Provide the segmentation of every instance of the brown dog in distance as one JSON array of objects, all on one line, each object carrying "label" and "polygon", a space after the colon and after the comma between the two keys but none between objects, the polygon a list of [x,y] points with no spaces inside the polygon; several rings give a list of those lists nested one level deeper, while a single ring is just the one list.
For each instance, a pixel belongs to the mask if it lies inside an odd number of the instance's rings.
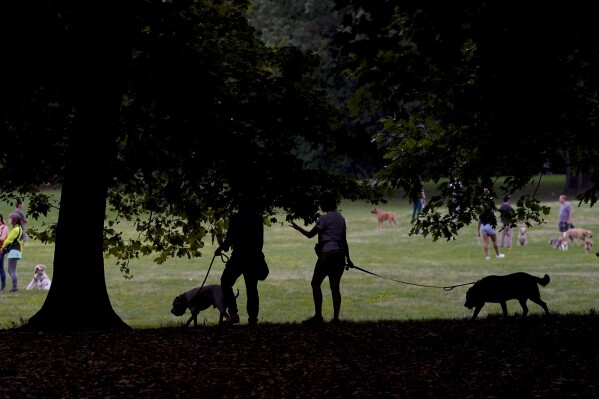
[{"label": "brown dog in distance", "polygon": [[594,237],[592,231],[585,229],[577,228],[573,228],[568,230],[563,234],[564,239],[565,238],[569,238],[572,242],[574,239],[577,239],[584,242],[586,239]]},{"label": "brown dog in distance", "polygon": [[397,225],[396,219],[396,215],[394,212],[384,211],[381,210],[377,208],[372,208],[371,213],[376,215],[377,217],[377,224],[380,228],[382,226],[384,221],[388,221],[390,225]]},{"label": "brown dog in distance", "polygon": [[476,282],[466,293],[466,301],[464,306],[469,309],[475,308],[471,320],[475,320],[483,306],[488,302],[500,304],[503,312],[503,317],[507,318],[508,314],[506,302],[512,299],[518,300],[522,308],[522,318],[526,317],[528,310],[526,303],[528,299],[542,307],[546,315],[549,315],[549,311],[545,302],[541,300],[538,285],[545,286],[550,282],[550,278],[546,273],[543,279],[523,272],[519,272],[502,276],[490,275]]}]

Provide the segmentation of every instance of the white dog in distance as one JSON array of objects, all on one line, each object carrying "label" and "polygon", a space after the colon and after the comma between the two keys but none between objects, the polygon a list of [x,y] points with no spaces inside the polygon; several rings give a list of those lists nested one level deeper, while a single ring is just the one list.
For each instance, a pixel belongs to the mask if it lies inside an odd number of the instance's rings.
[{"label": "white dog in distance", "polygon": [[46,270],[46,266],[42,264],[37,264],[34,270],[34,274],[33,278],[29,284],[26,289],[29,290],[37,288],[43,290],[49,290],[51,285],[51,280],[47,275],[45,271]]}]

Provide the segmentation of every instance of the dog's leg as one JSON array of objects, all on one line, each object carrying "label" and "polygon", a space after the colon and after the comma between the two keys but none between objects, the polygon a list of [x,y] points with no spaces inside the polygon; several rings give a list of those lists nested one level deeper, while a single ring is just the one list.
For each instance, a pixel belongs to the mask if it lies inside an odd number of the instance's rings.
[{"label": "dog's leg", "polygon": [[192,313],[191,317],[190,317],[186,323],[186,327],[187,327],[191,324],[192,320],[194,323],[194,327],[197,327],[197,313]]},{"label": "dog's leg", "polygon": [[542,307],[546,315],[549,316],[549,314],[550,314],[547,306],[545,302],[539,298],[530,298],[531,301],[537,304]]},{"label": "dog's leg", "polygon": [[505,302],[500,302],[500,303],[502,310],[503,314],[503,318],[506,319],[508,318],[508,311],[506,302],[504,301]]},{"label": "dog's leg", "polygon": [[471,321],[474,321],[477,317],[480,311],[484,305],[485,304],[478,306],[477,305],[474,311],[473,315],[471,319]]},{"label": "dog's leg", "polygon": [[187,321],[185,326],[188,327],[191,323],[194,317],[193,314]]},{"label": "dog's leg", "polygon": [[528,312],[528,308],[526,304],[527,299],[519,299],[519,302],[522,308],[522,314],[521,318],[525,318],[526,317]]}]

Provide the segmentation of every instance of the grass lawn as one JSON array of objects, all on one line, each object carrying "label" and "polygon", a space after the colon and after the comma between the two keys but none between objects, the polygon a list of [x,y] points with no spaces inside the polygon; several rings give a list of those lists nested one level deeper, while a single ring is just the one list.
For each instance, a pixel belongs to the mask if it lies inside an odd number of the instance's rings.
[{"label": "grass lawn", "polygon": [[[384,226],[379,228],[368,204],[345,202],[339,207],[347,221],[351,255],[355,265],[374,273],[411,284],[406,284],[370,275],[355,269],[345,272],[341,286],[343,298],[341,319],[358,321],[442,319],[458,319],[470,317],[472,313],[463,306],[468,285],[449,290],[418,286],[425,285],[440,287],[469,283],[491,274],[504,274],[523,271],[540,276],[546,273],[551,277],[550,285],[541,289],[541,295],[553,313],[587,313],[596,309],[599,302],[599,287],[596,283],[599,260],[593,255],[586,254],[582,245],[571,245],[569,251],[559,251],[549,246],[548,241],[558,236],[557,223],[558,197],[563,186],[563,176],[549,176],[538,195],[552,208],[545,224],[529,228],[527,246],[519,247],[514,236],[511,250],[504,249],[507,258],[485,260],[482,245],[477,244],[475,224],[465,228],[455,240],[434,242],[421,236],[410,236],[411,204],[399,195],[379,207],[397,213],[398,227]],[[106,282],[113,307],[123,320],[133,328],[153,328],[180,325],[186,321],[189,313],[179,318],[170,314],[171,302],[176,295],[201,284],[208,270],[215,247],[207,241],[205,256],[194,260],[173,259],[160,266],[153,263],[151,258],[131,261],[132,280],[124,279],[112,258],[105,260]],[[287,225],[278,224],[265,229],[265,254],[271,271],[268,279],[260,284],[260,322],[293,323],[313,315],[310,281],[315,258],[313,247],[315,239],[309,240]],[[45,263],[52,278],[53,247],[30,240],[18,265],[20,291],[16,293],[0,292],[0,329],[9,328],[21,324],[38,311],[48,292],[25,290],[37,263]],[[574,211],[573,223],[578,227],[598,231],[599,217],[596,207],[581,206],[573,199]],[[216,258],[205,284],[218,284],[224,264]],[[240,293],[238,301],[242,323],[246,322],[244,285],[242,277],[237,283]],[[332,318],[330,291],[326,279],[323,286],[325,318]],[[218,322],[217,310],[212,310],[200,313],[199,320],[209,325]],[[478,318],[501,313],[499,304],[487,304]],[[510,314],[520,313],[519,303],[510,300],[508,307]],[[6,220],[13,206],[4,203],[0,208]],[[529,302],[530,314],[539,314],[543,311],[535,304]],[[85,275],[85,260],[81,260],[79,274]],[[31,221],[28,226],[38,226],[45,221]],[[7,275],[7,287],[11,280]]]}]

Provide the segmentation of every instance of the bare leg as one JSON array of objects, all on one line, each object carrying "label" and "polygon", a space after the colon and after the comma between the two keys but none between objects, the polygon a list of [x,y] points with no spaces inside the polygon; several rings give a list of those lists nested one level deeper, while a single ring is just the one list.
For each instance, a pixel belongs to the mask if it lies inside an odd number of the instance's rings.
[{"label": "bare leg", "polygon": [[317,280],[313,278],[311,283],[315,312],[315,316],[320,317],[322,317],[322,308],[323,298],[322,294],[321,285],[322,281]]},{"label": "bare leg", "polygon": [[[491,234],[493,235],[490,235],[496,255],[499,255],[499,250],[498,248],[496,234]],[[487,254],[488,252],[488,244],[487,246]]]},{"label": "bare leg", "polygon": [[340,287],[338,282],[336,283],[330,282],[331,293],[332,295],[333,309],[334,313],[333,317],[334,319],[338,319],[339,318],[341,302],[341,298]]},{"label": "bare leg", "polygon": [[14,291],[18,290],[18,280],[17,267],[18,259],[14,258],[12,259],[8,259],[8,272],[12,280],[12,291]]}]

